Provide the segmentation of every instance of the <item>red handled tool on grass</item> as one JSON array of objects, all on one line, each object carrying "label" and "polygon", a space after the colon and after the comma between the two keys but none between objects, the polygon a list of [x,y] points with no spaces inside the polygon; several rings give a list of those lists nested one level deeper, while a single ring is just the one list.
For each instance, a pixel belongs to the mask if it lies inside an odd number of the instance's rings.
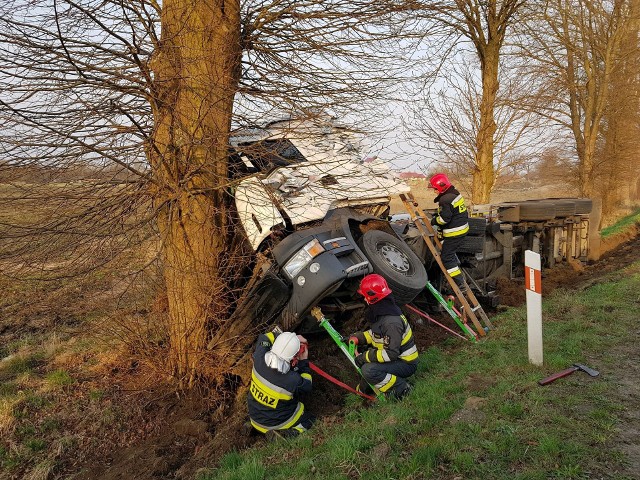
[{"label": "red handled tool on grass", "polygon": [[539,381],[538,380],[538,384],[542,386],[549,384],[559,379],[567,376],[577,371],[582,371],[586,372],[589,376],[595,377],[599,375],[599,372],[593,369],[581,364],[573,364],[572,366],[564,370],[554,374]]}]

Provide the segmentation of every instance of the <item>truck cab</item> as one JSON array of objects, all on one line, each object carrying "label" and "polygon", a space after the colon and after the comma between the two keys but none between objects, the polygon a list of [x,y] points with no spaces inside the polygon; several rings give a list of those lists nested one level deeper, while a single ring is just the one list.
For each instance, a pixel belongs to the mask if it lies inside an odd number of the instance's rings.
[{"label": "truck cab", "polygon": [[380,159],[361,159],[357,143],[349,131],[333,124],[320,126],[297,122],[286,121],[234,135],[232,143],[233,166],[238,180],[234,182],[233,192],[236,212],[247,241],[256,258],[252,282],[245,294],[244,306],[257,318],[267,321],[277,318],[283,328],[293,330],[305,319],[312,307],[321,304],[326,311],[347,311],[363,306],[355,292],[363,275],[375,272],[387,278],[398,303],[409,303],[424,287],[428,278],[423,264],[388,221],[390,197],[409,192],[409,186],[401,180]]}]

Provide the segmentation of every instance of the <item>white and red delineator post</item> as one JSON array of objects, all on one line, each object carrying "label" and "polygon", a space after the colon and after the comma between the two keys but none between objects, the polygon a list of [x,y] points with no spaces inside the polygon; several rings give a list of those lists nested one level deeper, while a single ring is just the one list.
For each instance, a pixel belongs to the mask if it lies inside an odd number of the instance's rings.
[{"label": "white and red delineator post", "polygon": [[541,255],[530,250],[525,250],[525,286],[526,290],[528,354],[530,363],[539,366],[543,364],[542,314],[541,277]]}]

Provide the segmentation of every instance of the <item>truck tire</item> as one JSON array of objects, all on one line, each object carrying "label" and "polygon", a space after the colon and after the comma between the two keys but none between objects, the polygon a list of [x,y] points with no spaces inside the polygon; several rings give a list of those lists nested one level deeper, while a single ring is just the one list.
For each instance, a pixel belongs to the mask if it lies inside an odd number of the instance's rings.
[{"label": "truck tire", "polygon": [[468,235],[473,236],[484,236],[487,228],[487,219],[478,217],[468,217],[469,230]]},{"label": "truck tire", "polygon": [[370,230],[364,234],[357,243],[371,264],[375,273],[382,275],[387,281],[397,303],[403,305],[410,302],[425,288],[427,280],[427,274],[423,264],[409,246],[401,240],[385,232],[378,230]]},{"label": "truck tire", "polygon": [[556,207],[551,201],[541,201],[532,200],[528,201],[519,202],[520,210],[520,221],[538,221],[551,220],[556,217]]},{"label": "truck tire", "polygon": [[483,236],[467,236],[462,239],[462,243],[458,250],[459,252],[466,253],[479,253],[483,252],[484,246],[487,239]]}]

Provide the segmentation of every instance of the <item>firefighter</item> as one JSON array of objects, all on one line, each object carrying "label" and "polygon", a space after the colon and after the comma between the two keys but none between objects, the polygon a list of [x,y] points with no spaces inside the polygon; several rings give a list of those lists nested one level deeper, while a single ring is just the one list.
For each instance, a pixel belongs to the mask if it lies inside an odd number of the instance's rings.
[{"label": "firefighter", "polygon": [[310,428],[316,418],[306,411],[303,403],[299,401],[300,394],[310,392],[312,388],[312,379],[309,366],[307,342],[305,338],[292,332],[279,333],[269,332],[259,336],[253,356],[253,367],[250,388],[247,399],[251,425],[257,430],[263,433],[276,432],[284,436],[294,436]]},{"label": "firefighter", "polygon": [[442,242],[441,259],[448,273],[453,279],[459,288],[464,292],[467,288],[463,273],[461,269],[459,260],[456,254],[469,230],[468,215],[464,200],[461,194],[451,183],[445,174],[439,173],[430,178],[430,185],[438,194],[434,201],[439,204],[437,214],[432,217],[431,224],[441,230]]},{"label": "firefighter", "polygon": [[379,274],[369,274],[362,279],[358,293],[363,296],[368,306],[365,317],[370,327],[369,331],[354,333],[351,338],[363,349],[355,359],[356,364],[361,368],[362,374],[367,383],[362,380],[357,389],[364,392],[371,390],[369,385],[373,385],[388,397],[401,399],[408,394],[411,388],[406,379],[415,373],[417,366],[418,352],[409,323],[396,304],[386,280]]}]

